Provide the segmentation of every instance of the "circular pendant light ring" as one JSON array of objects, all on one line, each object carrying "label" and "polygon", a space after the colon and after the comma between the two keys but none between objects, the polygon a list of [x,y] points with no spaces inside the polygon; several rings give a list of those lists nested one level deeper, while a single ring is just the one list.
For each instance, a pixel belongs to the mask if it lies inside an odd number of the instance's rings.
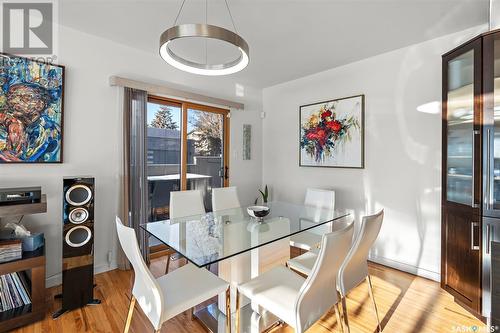
[{"label": "circular pendant light ring", "polygon": [[[182,24],[170,28],[163,32],[160,37],[160,56],[169,64],[181,70],[196,74],[207,75],[225,75],[235,73],[245,68],[249,62],[249,47],[245,40],[237,34],[227,29],[213,25],[203,24]],[[203,64],[191,61],[181,57],[174,53],[169,46],[173,40],[183,38],[189,38],[196,37],[216,39],[232,44],[239,49],[240,53],[239,57],[229,62],[220,64]]]}]

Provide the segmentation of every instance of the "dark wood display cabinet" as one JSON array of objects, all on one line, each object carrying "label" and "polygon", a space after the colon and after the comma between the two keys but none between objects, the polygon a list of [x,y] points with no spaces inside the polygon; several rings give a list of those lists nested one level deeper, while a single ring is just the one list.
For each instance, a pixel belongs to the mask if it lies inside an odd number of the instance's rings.
[{"label": "dark wood display cabinet", "polygon": [[443,55],[442,78],[442,229],[441,286],[453,295],[456,301],[467,308],[483,321],[490,317],[491,307],[490,289],[491,281],[490,269],[491,255],[491,242],[500,241],[500,237],[496,231],[500,232],[500,29],[482,34]]}]

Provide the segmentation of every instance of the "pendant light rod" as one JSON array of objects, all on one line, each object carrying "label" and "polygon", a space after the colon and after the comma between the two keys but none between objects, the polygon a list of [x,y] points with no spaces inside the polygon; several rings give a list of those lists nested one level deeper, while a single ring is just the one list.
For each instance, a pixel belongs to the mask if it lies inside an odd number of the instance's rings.
[{"label": "pendant light rod", "polygon": [[493,0],[490,0],[489,3],[489,13],[488,27],[489,31],[493,30],[493,22],[492,24],[493,18]]},{"label": "pendant light rod", "polygon": [[[208,39],[205,39],[205,64],[208,65]],[[205,24],[208,25],[208,0],[205,0]]]},{"label": "pendant light rod", "polygon": [[179,17],[186,1],[187,0],[183,0],[177,14],[173,24],[174,27],[176,25]]},{"label": "pendant light rod", "polygon": [[231,11],[228,4],[227,0],[224,0],[232,23],[234,31],[237,33],[237,31],[234,21]]}]

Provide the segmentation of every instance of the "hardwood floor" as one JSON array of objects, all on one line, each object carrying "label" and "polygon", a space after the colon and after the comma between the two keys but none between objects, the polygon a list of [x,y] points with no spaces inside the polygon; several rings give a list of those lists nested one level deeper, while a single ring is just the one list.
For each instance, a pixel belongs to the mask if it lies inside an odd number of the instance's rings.
[{"label": "hardwood floor", "polygon": [[[484,332],[480,330],[472,330],[471,326],[479,326],[483,324],[454,302],[451,296],[441,289],[438,283],[372,263],[370,269],[374,291],[384,332],[410,333],[433,332]],[[132,279],[131,271],[114,270],[96,276],[95,296],[102,300],[102,305],[90,306],[67,313],[56,320],[51,319],[51,314],[59,308],[61,301],[53,299],[53,295],[60,291],[60,287],[50,288],[47,294],[48,311],[45,320],[14,331],[20,333],[56,332],[60,333],[93,332],[122,332],[128,309]],[[347,303],[351,332],[367,332],[372,333],[376,331],[376,323],[366,284],[364,282],[349,294]],[[188,313],[184,313],[163,324],[162,332],[197,333],[206,332],[198,322],[190,320]],[[333,309],[308,331],[312,333],[339,332]],[[152,327],[136,306],[130,332],[153,332]],[[150,267],[155,276],[163,274],[165,267],[165,258],[154,259]],[[289,326],[274,329],[273,333],[294,331]],[[171,263],[170,270],[186,261],[182,259]]]}]

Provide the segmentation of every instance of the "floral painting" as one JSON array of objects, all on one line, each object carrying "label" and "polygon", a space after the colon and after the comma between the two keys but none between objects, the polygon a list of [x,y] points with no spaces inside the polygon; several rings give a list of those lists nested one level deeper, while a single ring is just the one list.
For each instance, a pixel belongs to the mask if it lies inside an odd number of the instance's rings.
[{"label": "floral painting", "polygon": [[358,95],[324,102],[300,106],[300,166],[335,167],[364,168],[364,95]]},{"label": "floral painting", "polygon": [[27,58],[0,54],[0,163],[55,163],[62,162],[62,135],[63,113],[63,85],[64,67],[35,61]]}]

